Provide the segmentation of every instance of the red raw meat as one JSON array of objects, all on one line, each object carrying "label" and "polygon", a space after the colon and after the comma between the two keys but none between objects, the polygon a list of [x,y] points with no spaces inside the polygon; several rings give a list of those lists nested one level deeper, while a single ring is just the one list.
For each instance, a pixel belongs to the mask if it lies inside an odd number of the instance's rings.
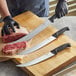
[{"label": "red raw meat", "polygon": [[2,41],[5,43],[7,43],[15,41],[21,38],[26,35],[28,34],[22,33],[14,33],[9,35],[5,35],[2,37]]},{"label": "red raw meat", "polygon": [[19,42],[12,44],[6,44],[2,49],[2,53],[6,54],[9,55],[7,54],[11,55],[19,53],[21,51],[23,50],[21,49],[25,49],[27,46],[27,42],[23,41],[24,42]]},{"label": "red raw meat", "polygon": [[[15,33],[11,31],[13,30],[9,29],[10,31],[10,35],[8,35],[0,36],[0,37],[4,43],[7,43],[15,41],[23,37],[24,35],[25,37],[28,33],[27,29],[23,27],[20,27],[20,29],[18,29],[14,27],[16,32]],[[0,32],[1,35],[1,31]],[[0,29],[1,30],[1,27]]]},{"label": "red raw meat", "polygon": [[[27,42],[25,41],[21,42],[19,42],[12,44],[3,44],[6,46],[3,46],[2,51],[3,54],[10,55],[16,54],[20,52],[27,47]],[[2,36],[0,37],[3,41],[3,42],[7,43],[12,42],[21,38],[24,36],[26,36],[28,33],[27,29],[23,27],[20,27],[20,29],[15,28],[16,32],[14,34],[11,30],[10,28],[10,33],[12,34],[8,35],[4,35],[2,38]],[[1,33],[1,32],[0,31],[0,33]]]}]

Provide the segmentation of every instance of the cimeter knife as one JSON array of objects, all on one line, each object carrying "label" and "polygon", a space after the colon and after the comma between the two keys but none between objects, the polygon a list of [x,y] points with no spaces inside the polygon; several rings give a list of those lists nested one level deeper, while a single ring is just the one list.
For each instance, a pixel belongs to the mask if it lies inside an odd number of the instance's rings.
[{"label": "cimeter knife", "polygon": [[59,52],[62,51],[68,47],[71,47],[70,43],[66,43],[52,50],[48,53],[40,57],[33,60],[29,62],[18,65],[15,66],[19,67],[25,67],[33,65],[43,61],[54,56]]},{"label": "cimeter knife", "polygon": [[18,55],[25,55],[33,52],[36,51],[44,46],[58,38],[58,37],[66,31],[70,30],[69,29],[68,27],[65,27],[61,29],[52,35],[51,36],[40,43],[33,47],[28,49],[29,50],[25,50],[19,53]]},{"label": "cimeter knife", "polygon": [[28,41],[38,34],[45,29],[51,24],[53,24],[54,20],[55,18],[56,20],[56,15],[52,15],[54,16],[48,18],[44,23],[40,25],[31,32],[25,36],[17,40],[7,44],[11,44],[24,41]]}]

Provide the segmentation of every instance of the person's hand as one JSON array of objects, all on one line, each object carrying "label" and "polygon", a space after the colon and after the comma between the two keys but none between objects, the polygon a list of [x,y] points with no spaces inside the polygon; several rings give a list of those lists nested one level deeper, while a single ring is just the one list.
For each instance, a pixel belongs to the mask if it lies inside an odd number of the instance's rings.
[{"label": "person's hand", "polygon": [[64,16],[68,13],[67,1],[65,0],[59,0],[55,10],[56,17],[59,18],[63,17]]},{"label": "person's hand", "polygon": [[9,35],[10,34],[10,30],[11,28],[12,32],[16,32],[15,31],[14,25],[15,26],[19,29],[20,28],[18,23],[17,22],[13,20],[11,16],[8,16],[3,19],[4,23],[3,27],[1,31],[1,35],[4,36],[5,35]]}]

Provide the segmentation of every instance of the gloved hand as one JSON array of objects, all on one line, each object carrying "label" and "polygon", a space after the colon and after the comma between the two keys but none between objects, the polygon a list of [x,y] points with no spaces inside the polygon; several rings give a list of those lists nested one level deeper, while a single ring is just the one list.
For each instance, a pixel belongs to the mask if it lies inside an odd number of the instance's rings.
[{"label": "gloved hand", "polygon": [[13,20],[11,16],[8,16],[3,19],[4,23],[3,27],[1,31],[1,35],[4,36],[4,33],[6,35],[10,34],[10,30],[8,29],[12,29],[13,32],[15,32],[15,30],[14,26],[15,26],[19,29],[20,28],[18,23],[17,22]]},{"label": "gloved hand", "polygon": [[67,1],[65,0],[59,0],[55,10],[56,17],[59,18],[63,17],[64,16],[68,13]]}]

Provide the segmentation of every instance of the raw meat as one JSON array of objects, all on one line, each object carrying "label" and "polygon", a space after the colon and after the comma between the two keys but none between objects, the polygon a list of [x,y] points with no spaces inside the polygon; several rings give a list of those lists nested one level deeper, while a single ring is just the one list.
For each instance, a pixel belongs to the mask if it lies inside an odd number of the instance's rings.
[{"label": "raw meat", "polygon": [[26,29],[27,28],[20,27],[20,29],[15,28],[16,31],[17,32],[13,33],[10,28],[10,33],[12,34],[8,35],[5,35],[1,37],[2,41],[5,43],[7,43],[15,41],[23,37],[24,35],[25,37],[28,33]]},{"label": "raw meat", "polygon": [[14,33],[9,35],[5,35],[2,37],[2,41],[5,43],[7,43],[15,41],[23,37],[24,36],[28,35],[24,33]]},{"label": "raw meat", "polygon": [[[4,45],[1,51],[2,51],[3,54],[9,55],[12,54],[10,55],[16,54],[22,51],[24,50],[22,49],[26,49],[27,45],[27,42],[25,41],[21,42],[20,42],[12,44],[4,44]],[[14,34],[12,31],[10,35],[5,35],[2,37],[1,38],[3,41],[4,42],[6,43],[14,41],[28,34],[28,30],[27,32],[26,28],[20,27],[20,29],[15,29],[16,31]]]},{"label": "raw meat", "polygon": [[26,48],[27,44],[27,42],[23,41],[24,42],[19,42],[12,44],[6,44],[2,49],[2,53],[6,54],[9,55],[7,54],[11,55],[16,54],[20,52],[24,49]]}]

